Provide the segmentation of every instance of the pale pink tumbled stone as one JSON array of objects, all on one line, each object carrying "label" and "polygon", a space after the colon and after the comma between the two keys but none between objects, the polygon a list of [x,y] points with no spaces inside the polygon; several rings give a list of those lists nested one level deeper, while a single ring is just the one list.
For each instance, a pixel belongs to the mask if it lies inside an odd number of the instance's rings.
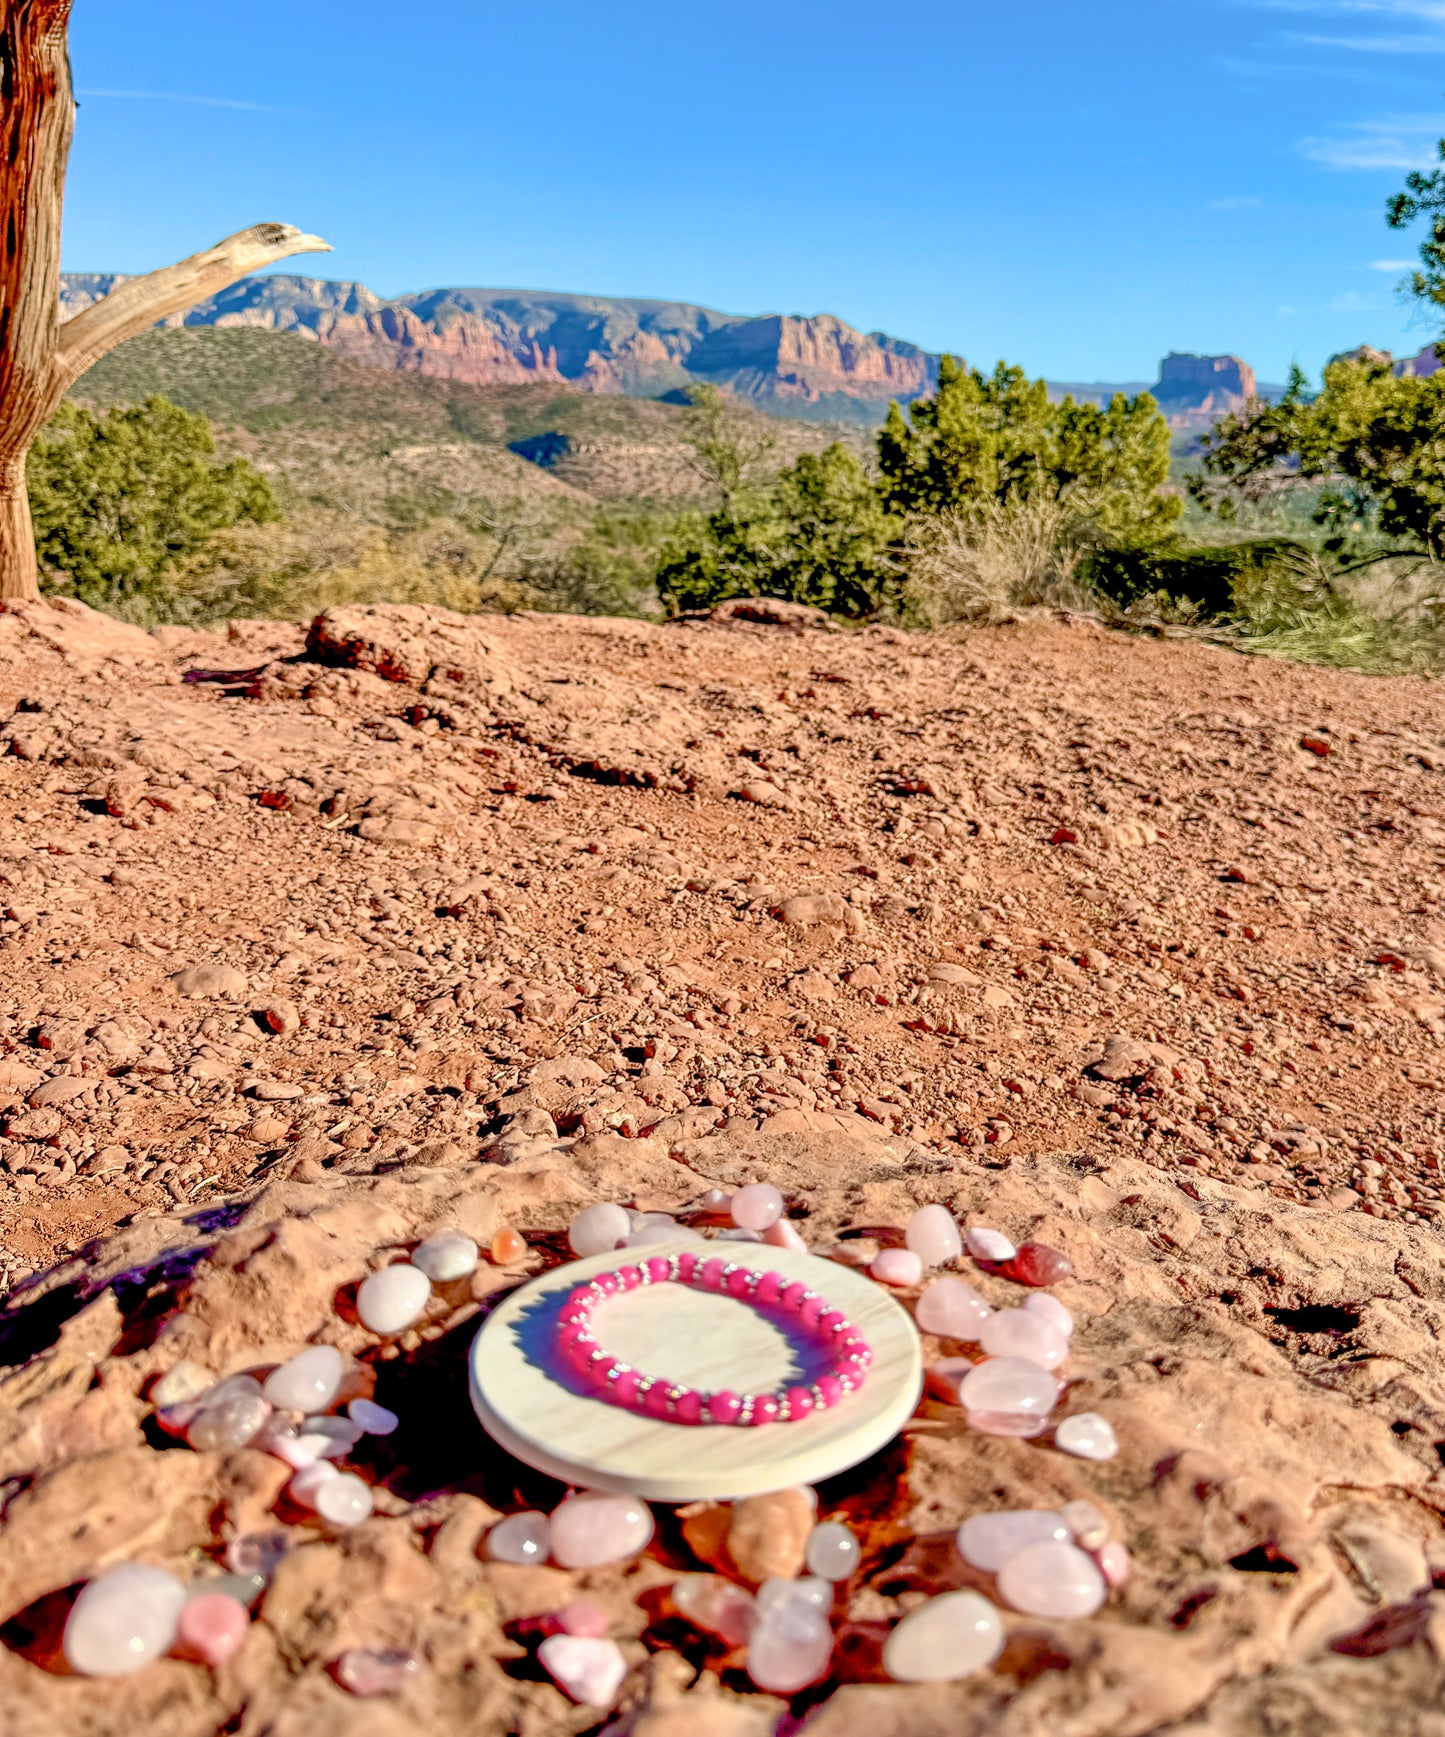
[{"label": "pale pink tumbled stone", "polygon": [[807,1244],[788,1219],[780,1217],[763,1232],[762,1239],[765,1245],[801,1252],[808,1252]]},{"label": "pale pink tumbled stone", "polygon": [[1074,1542],[1092,1553],[1097,1553],[1108,1538],[1109,1524],[1107,1517],[1097,1505],[1086,1499],[1081,1498],[1064,1503],[1059,1510],[1068,1526]]},{"label": "pale pink tumbled stone", "polygon": [[320,1490],[328,1483],[343,1474],[330,1460],[315,1460],[300,1467],[287,1485],[287,1494],[299,1505],[314,1511]]},{"label": "pale pink tumbled stone", "polygon": [[1028,1509],[988,1512],[972,1515],[959,1526],[956,1542],[960,1553],[970,1565],[988,1572],[997,1572],[1009,1557],[1025,1546],[1043,1541],[1070,1542],[1070,1530],[1062,1514],[1054,1510]]},{"label": "pale pink tumbled stone", "polygon": [[732,1647],[747,1642],[757,1616],[755,1599],[746,1589],[720,1575],[698,1573],[681,1575],[671,1586],[671,1597],[680,1614],[695,1626],[722,1639]]},{"label": "pale pink tumbled stone", "polygon": [[270,1404],[280,1409],[311,1413],[323,1411],[332,1403],[340,1387],[345,1371],[345,1361],[339,1351],[330,1345],[310,1346],[272,1371],[263,1385],[263,1395]]},{"label": "pale pink tumbled stone", "polygon": [[214,1667],[224,1663],[239,1647],[249,1624],[249,1614],[241,1603],[224,1593],[205,1591],[192,1596],[182,1607],[177,1620],[174,1650],[191,1659]]},{"label": "pale pink tumbled stone", "polygon": [[550,1525],[546,1515],[537,1511],[528,1511],[505,1517],[490,1528],[484,1541],[487,1559],[518,1564],[544,1564],[551,1553]]},{"label": "pale pink tumbled stone", "polygon": [[936,1335],[975,1343],[982,1325],[993,1312],[983,1297],[962,1279],[946,1276],[934,1281],[922,1292],[915,1307],[915,1318],[920,1328]]},{"label": "pale pink tumbled stone", "polygon": [[319,1516],[334,1527],[344,1528],[359,1524],[369,1518],[373,1510],[374,1500],[371,1489],[364,1480],[354,1474],[343,1472],[321,1483],[314,1493],[313,1505]]},{"label": "pale pink tumbled stone", "polygon": [[592,1567],[637,1555],[650,1541],[654,1528],[651,1512],[645,1503],[635,1497],[597,1492],[584,1492],[563,1501],[549,1517],[552,1559],[566,1568]]},{"label": "pale pink tumbled stone", "polygon": [[1098,1461],[1112,1459],[1118,1452],[1117,1436],[1107,1419],[1096,1413],[1079,1413],[1062,1419],[1056,1426],[1054,1440],[1059,1448],[1077,1457]]},{"label": "pale pink tumbled stone", "polygon": [[149,1396],[154,1407],[158,1410],[174,1407],[199,1398],[216,1385],[216,1376],[194,1360],[182,1359],[153,1385]]},{"label": "pale pink tumbled stone", "polygon": [[909,1249],[885,1248],[876,1255],[869,1267],[870,1275],[879,1282],[901,1288],[907,1288],[917,1284],[922,1280],[923,1262],[917,1253]]},{"label": "pale pink tumbled stone", "polygon": [[1093,1559],[1073,1544],[1051,1540],[1029,1544],[1011,1554],[998,1570],[998,1590],[1006,1602],[1020,1612],[1057,1619],[1069,1619],[1089,1616],[1102,1605],[1108,1592],[1104,1577]]},{"label": "pale pink tumbled stone", "polygon": [[782,1213],[784,1204],[782,1195],[776,1187],[767,1183],[753,1183],[741,1188],[732,1197],[730,1211],[735,1224],[744,1229],[764,1231],[778,1220]]},{"label": "pale pink tumbled stone", "polygon": [[543,1666],[568,1696],[577,1703],[605,1710],[614,1705],[627,1670],[626,1661],[616,1643],[607,1638],[557,1633],[543,1640],[537,1652]]},{"label": "pale pink tumbled stone", "polygon": [[1109,1587],[1118,1587],[1128,1579],[1131,1569],[1131,1557],[1127,1547],[1121,1540],[1108,1540],[1095,1553],[1095,1560]]},{"label": "pale pink tumbled stone", "polygon": [[930,1599],[907,1614],[889,1634],[882,1653],[883,1670],[896,1682],[955,1681],[991,1664],[1002,1651],[1005,1637],[999,1613],[991,1601],[974,1591],[952,1591]]},{"label": "pale pink tumbled stone", "polygon": [[581,1598],[569,1601],[554,1614],[554,1619],[562,1632],[572,1635],[597,1638],[606,1636],[609,1624],[606,1612],[592,1600]]},{"label": "pale pink tumbled stone", "polygon": [[916,1211],[909,1219],[905,1231],[906,1246],[918,1255],[926,1266],[935,1267],[960,1257],[962,1250],[962,1237],[953,1215],[942,1204],[931,1204]]},{"label": "pale pink tumbled stone", "polygon": [[746,1666],[749,1677],[758,1688],[777,1694],[792,1694],[825,1676],[831,1662],[834,1640],[832,1628],[824,1611],[803,1602],[786,1601],[776,1604],[765,1621],[760,1615],[749,1637]]},{"label": "pale pink tumbled stone", "polygon": [[181,1583],[171,1574],[148,1565],[125,1563],[107,1569],[83,1587],[67,1619],[62,1639],[65,1658],[75,1672],[92,1676],[118,1676],[131,1674],[170,1650],[187,1593]]},{"label": "pale pink tumbled stone", "polygon": [[1044,1320],[1022,1309],[1007,1309],[994,1312],[979,1330],[978,1344],[991,1357],[1009,1357],[1024,1358],[1048,1370],[1056,1369],[1068,1355],[1068,1340]]},{"label": "pale pink tumbled stone", "polygon": [[1076,1322],[1070,1311],[1051,1294],[1045,1291],[1033,1291],[1023,1300],[1022,1307],[1026,1312],[1040,1316],[1067,1339],[1072,1335]]},{"label": "pale pink tumbled stone", "polygon": [[981,1433],[1001,1437],[1032,1438],[1043,1434],[1048,1427],[1048,1415],[1017,1412],[966,1410],[965,1419],[969,1427]]},{"label": "pale pink tumbled stone", "polygon": [[1017,1250],[1014,1244],[1000,1232],[986,1227],[970,1227],[965,1234],[965,1245],[970,1256],[976,1260],[992,1263],[1001,1263],[1012,1259]]},{"label": "pale pink tumbled stone", "polygon": [[968,1410],[1047,1414],[1057,1402],[1059,1383],[1051,1373],[1032,1361],[1014,1356],[990,1357],[976,1366],[964,1380],[960,1389],[961,1401]]},{"label": "pale pink tumbled stone", "polygon": [[579,1259],[617,1249],[630,1234],[632,1226],[626,1209],[614,1203],[598,1203],[582,1210],[573,1220],[568,1231],[569,1246]]},{"label": "pale pink tumbled stone", "polygon": [[336,1679],[343,1688],[358,1698],[370,1698],[395,1693],[420,1672],[420,1662],[415,1655],[403,1649],[358,1647],[346,1650],[337,1659],[334,1669]]}]

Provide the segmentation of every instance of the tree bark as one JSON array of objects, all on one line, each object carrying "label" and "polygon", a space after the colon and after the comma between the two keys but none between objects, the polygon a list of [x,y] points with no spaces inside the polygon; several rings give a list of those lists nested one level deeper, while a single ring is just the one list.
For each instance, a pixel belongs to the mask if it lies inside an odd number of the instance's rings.
[{"label": "tree bark", "polygon": [[62,325],[59,316],[60,248],[64,185],[74,114],[66,36],[72,0],[0,0],[0,601],[38,598],[38,575],[25,482],[25,459],[32,442],[75,380],[112,348],[169,315],[185,309],[252,271],[299,252],[330,250],[325,242],[284,224],[260,223],[176,264],[131,280]]}]

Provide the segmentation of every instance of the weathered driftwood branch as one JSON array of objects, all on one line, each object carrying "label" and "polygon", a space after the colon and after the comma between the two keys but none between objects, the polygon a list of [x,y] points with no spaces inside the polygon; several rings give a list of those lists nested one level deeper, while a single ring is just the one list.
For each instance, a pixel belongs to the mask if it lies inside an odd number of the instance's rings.
[{"label": "weathered driftwood branch", "polygon": [[114,346],[264,266],[301,252],[329,250],[325,242],[284,224],[260,223],[176,264],[131,280],[62,325],[59,316],[60,243],[65,175],[74,117],[67,42],[71,0],[0,0],[0,600],[38,597],[38,578],[25,475],[26,456],[38,432],[74,381]]}]

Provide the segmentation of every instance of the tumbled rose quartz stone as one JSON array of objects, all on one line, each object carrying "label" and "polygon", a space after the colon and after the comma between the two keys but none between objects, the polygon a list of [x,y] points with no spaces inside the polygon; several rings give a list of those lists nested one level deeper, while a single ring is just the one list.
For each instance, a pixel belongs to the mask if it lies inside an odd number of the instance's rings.
[{"label": "tumbled rose quartz stone", "polygon": [[631,1224],[626,1210],[615,1203],[603,1202],[586,1208],[573,1219],[568,1232],[569,1246],[579,1259],[617,1249],[630,1234]]},{"label": "tumbled rose quartz stone", "polygon": [[397,1335],[418,1320],[424,1311],[431,1293],[430,1281],[424,1272],[409,1263],[398,1263],[381,1269],[364,1280],[358,1289],[356,1302],[358,1317],[368,1329],[379,1334]]},{"label": "tumbled rose quartz stone", "polygon": [[412,1255],[412,1264],[424,1272],[433,1283],[453,1282],[469,1275],[476,1269],[480,1259],[478,1246],[472,1238],[455,1229],[447,1229],[434,1233],[419,1245]]},{"label": "tumbled rose quartz stone", "polygon": [[1044,1320],[1021,1309],[1007,1309],[994,1312],[978,1331],[978,1344],[991,1357],[1015,1357],[1024,1358],[1050,1370],[1058,1367],[1068,1355],[1068,1340]]},{"label": "tumbled rose quartz stone", "polygon": [[1070,1542],[1070,1530],[1061,1513],[1052,1510],[1028,1509],[975,1514],[966,1519],[958,1529],[957,1546],[961,1555],[972,1566],[988,1572],[996,1572],[1011,1555],[1025,1546],[1043,1541]]},{"label": "tumbled rose quartz stone", "polygon": [[701,1204],[704,1211],[713,1215],[726,1215],[730,1212],[731,1196],[725,1190],[711,1189],[704,1193]]},{"label": "tumbled rose quartz stone", "polygon": [[921,1682],[960,1679],[991,1664],[1002,1651],[1005,1636],[1002,1621],[993,1603],[975,1591],[953,1591],[933,1598],[908,1613],[889,1634],[882,1653],[883,1670],[896,1682]]},{"label": "tumbled rose quartz stone", "polygon": [[1058,1299],[1044,1291],[1036,1291],[1023,1300],[1022,1307],[1029,1314],[1037,1315],[1068,1339],[1075,1329],[1075,1320],[1071,1313]]},{"label": "tumbled rose quartz stone", "polygon": [[982,1324],[993,1312],[983,1297],[962,1279],[946,1276],[932,1282],[921,1294],[915,1307],[915,1318],[920,1328],[943,1337],[975,1342]]},{"label": "tumbled rose quartz stone", "polygon": [[394,1412],[368,1399],[359,1397],[350,1401],[347,1407],[348,1416],[365,1434],[382,1436],[392,1434],[399,1425],[399,1416]]},{"label": "tumbled rose quartz stone", "polygon": [[1093,1559],[1070,1542],[1046,1541],[1029,1544],[1010,1555],[998,1571],[998,1589],[1005,1602],[1020,1612],[1058,1619],[1089,1616],[1103,1604],[1108,1590],[1103,1575]]},{"label": "tumbled rose quartz stone", "polygon": [[298,1469],[287,1485],[287,1493],[298,1505],[316,1511],[318,1497],[323,1486],[341,1475],[340,1470],[328,1460],[320,1460],[304,1465]]},{"label": "tumbled rose quartz stone", "polygon": [[769,1578],[760,1584],[756,1597],[758,1620],[768,1619],[785,1609],[798,1609],[822,1612],[830,1610],[834,1601],[835,1589],[831,1583],[818,1576],[808,1576],[797,1579]]},{"label": "tumbled rose quartz stone", "polygon": [[1120,1540],[1112,1540],[1104,1543],[1096,1552],[1095,1559],[1109,1587],[1121,1586],[1127,1579],[1131,1568],[1130,1552]]},{"label": "tumbled rose quartz stone", "polygon": [[763,1232],[762,1240],[766,1245],[801,1252],[807,1252],[807,1243],[787,1218],[779,1218]]},{"label": "tumbled rose quartz stone", "polygon": [[489,1251],[491,1259],[496,1265],[507,1266],[520,1261],[525,1255],[527,1246],[524,1239],[516,1230],[509,1227],[504,1227],[496,1232],[492,1239]]},{"label": "tumbled rose quartz stone", "polygon": [[110,1568],[85,1585],[68,1617],[63,1636],[63,1652],[73,1671],[96,1677],[129,1675],[169,1651],[175,1640],[178,1618],[187,1598],[181,1582],[161,1569],[139,1564],[123,1564]]},{"label": "tumbled rose quartz stone", "polygon": [[1081,1498],[1063,1504],[1059,1511],[1068,1527],[1074,1542],[1091,1553],[1097,1553],[1108,1538],[1109,1524],[1106,1515],[1091,1501]]},{"label": "tumbled rose quartz stone", "polygon": [[948,1209],[940,1204],[931,1204],[916,1211],[909,1219],[905,1231],[905,1244],[929,1267],[939,1266],[958,1258],[962,1251],[962,1239],[957,1223]]},{"label": "tumbled rose quartz stone", "polygon": [[1015,1245],[1003,1234],[995,1230],[983,1227],[970,1227],[965,1234],[965,1245],[970,1256],[976,1260],[992,1263],[1001,1263],[1010,1260],[1016,1253]]},{"label": "tumbled rose quartz stone", "polygon": [[671,1597],[680,1614],[696,1627],[721,1639],[731,1647],[746,1643],[756,1618],[756,1607],[754,1597],[742,1587],[722,1576],[709,1574],[684,1574],[672,1584]]},{"label": "tumbled rose quartz stone", "polygon": [[790,1695],[825,1676],[831,1661],[834,1637],[826,1612],[804,1601],[784,1600],[775,1604],[765,1616],[761,1611],[749,1638],[746,1662],[747,1674],[758,1688],[774,1694]]},{"label": "tumbled rose quartz stone", "polygon": [[606,1635],[609,1624],[606,1612],[592,1600],[584,1599],[570,1600],[554,1614],[554,1620],[562,1632],[572,1635],[602,1637]]},{"label": "tumbled rose quartz stone", "polygon": [[373,1511],[374,1499],[370,1488],[363,1479],[351,1473],[339,1473],[334,1477],[321,1483],[314,1496],[314,1507],[319,1516],[335,1527],[344,1528],[359,1524],[368,1518]]},{"label": "tumbled rose quartz stone", "polygon": [[246,1607],[225,1593],[206,1591],[189,1598],[182,1608],[177,1619],[174,1649],[185,1656],[214,1667],[224,1663],[238,1648],[250,1623]]},{"label": "tumbled rose quartz stone", "polygon": [[547,1516],[541,1512],[529,1511],[506,1517],[491,1527],[485,1538],[486,1554],[490,1560],[526,1564],[541,1564],[546,1562],[551,1552],[550,1528]]},{"label": "tumbled rose quartz stone", "polygon": [[250,1376],[242,1375],[229,1378],[208,1391],[199,1402],[200,1409],[186,1431],[186,1441],[199,1451],[221,1450],[243,1446],[259,1432],[271,1415],[272,1407],[262,1394],[260,1383]]},{"label": "tumbled rose quartz stone", "polygon": [[769,1183],[753,1183],[745,1186],[732,1195],[731,1215],[736,1225],[745,1229],[764,1231],[779,1219],[783,1211],[784,1201],[778,1189]]},{"label": "tumbled rose quartz stone", "polygon": [[1115,1432],[1107,1420],[1097,1413],[1081,1413],[1061,1419],[1055,1430],[1055,1443],[1062,1450],[1078,1457],[1098,1461],[1111,1459],[1118,1453],[1118,1444]]},{"label": "tumbled rose quartz stone", "polygon": [[870,1265],[869,1271],[872,1277],[882,1283],[905,1289],[922,1281],[923,1263],[918,1254],[909,1249],[885,1248],[879,1252]]},{"label": "tumbled rose quartz stone", "polygon": [[810,1574],[831,1582],[847,1580],[858,1567],[861,1554],[858,1540],[849,1527],[838,1521],[826,1521],[815,1526],[808,1539],[805,1562]]},{"label": "tumbled rose quartz stone", "polygon": [[333,1459],[345,1457],[365,1433],[360,1426],[349,1418],[326,1416],[312,1416],[303,1420],[298,1430],[297,1443],[299,1448],[317,1459]]},{"label": "tumbled rose quartz stone", "polygon": [[1027,1243],[1020,1247],[1009,1263],[1009,1276],[1030,1287],[1046,1287],[1072,1275],[1074,1264],[1061,1252],[1043,1244]]},{"label": "tumbled rose quartz stone", "polygon": [[324,1345],[310,1347],[273,1370],[262,1387],[263,1396],[275,1407],[307,1413],[324,1411],[333,1401],[340,1387],[345,1368],[343,1355],[334,1347]]},{"label": "tumbled rose quartz stone", "polygon": [[264,1533],[246,1533],[232,1539],[226,1549],[226,1565],[233,1573],[245,1577],[258,1577],[268,1581],[279,1563],[292,1547],[291,1535],[280,1530]]},{"label": "tumbled rose quartz stone", "polygon": [[574,1702],[604,1710],[614,1705],[627,1670],[626,1660],[616,1644],[611,1639],[558,1633],[545,1639],[538,1649],[538,1658],[555,1681]]},{"label": "tumbled rose quartz stone", "polygon": [[556,1562],[566,1568],[592,1567],[637,1555],[650,1541],[655,1526],[648,1505],[634,1497],[586,1491],[562,1502],[550,1515],[551,1553]]},{"label": "tumbled rose quartz stone", "polygon": [[334,1673],[339,1684],[357,1698],[369,1698],[396,1693],[420,1672],[420,1662],[414,1654],[400,1648],[352,1648],[342,1653],[336,1661]]},{"label": "tumbled rose quartz stone", "polygon": [[201,1365],[189,1359],[183,1359],[155,1383],[149,1394],[151,1402],[159,1410],[178,1405],[201,1397],[216,1384],[216,1377]]},{"label": "tumbled rose quartz stone", "polygon": [[998,1437],[1032,1438],[1043,1434],[1048,1426],[1048,1415],[1031,1413],[966,1410],[965,1419],[969,1427],[977,1432]]},{"label": "tumbled rose quartz stone", "polygon": [[1048,1413],[1057,1401],[1059,1384],[1052,1374],[1037,1364],[1019,1357],[1003,1356],[990,1358],[975,1366],[960,1385],[960,1400],[969,1411],[995,1412],[1022,1412],[1039,1415]]}]

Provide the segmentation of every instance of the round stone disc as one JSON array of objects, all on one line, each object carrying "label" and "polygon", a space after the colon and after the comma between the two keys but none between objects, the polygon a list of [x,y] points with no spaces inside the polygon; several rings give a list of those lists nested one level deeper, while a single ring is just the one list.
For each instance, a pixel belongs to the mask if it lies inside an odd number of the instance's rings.
[{"label": "round stone disc", "polygon": [[[829,1478],[886,1446],[912,1414],[922,1389],[921,1350],[912,1319],[886,1290],[863,1274],[808,1254],[742,1242],[708,1243],[706,1253],[801,1280],[844,1311],[874,1349],[874,1361],[864,1385],[833,1408],[798,1421],[750,1427],[681,1424],[652,1419],[585,1395],[554,1355],[555,1318],[569,1293],[598,1273],[702,1245],[680,1241],[606,1253],[553,1269],[515,1292],[492,1313],[473,1342],[470,1361],[471,1399],[488,1434],[519,1460],[569,1483],[666,1502],[735,1498]],[[800,1376],[794,1346],[771,1318],[743,1301],[677,1284],[641,1287],[598,1306],[594,1330],[607,1349],[642,1371],[705,1390],[772,1391]]]}]

